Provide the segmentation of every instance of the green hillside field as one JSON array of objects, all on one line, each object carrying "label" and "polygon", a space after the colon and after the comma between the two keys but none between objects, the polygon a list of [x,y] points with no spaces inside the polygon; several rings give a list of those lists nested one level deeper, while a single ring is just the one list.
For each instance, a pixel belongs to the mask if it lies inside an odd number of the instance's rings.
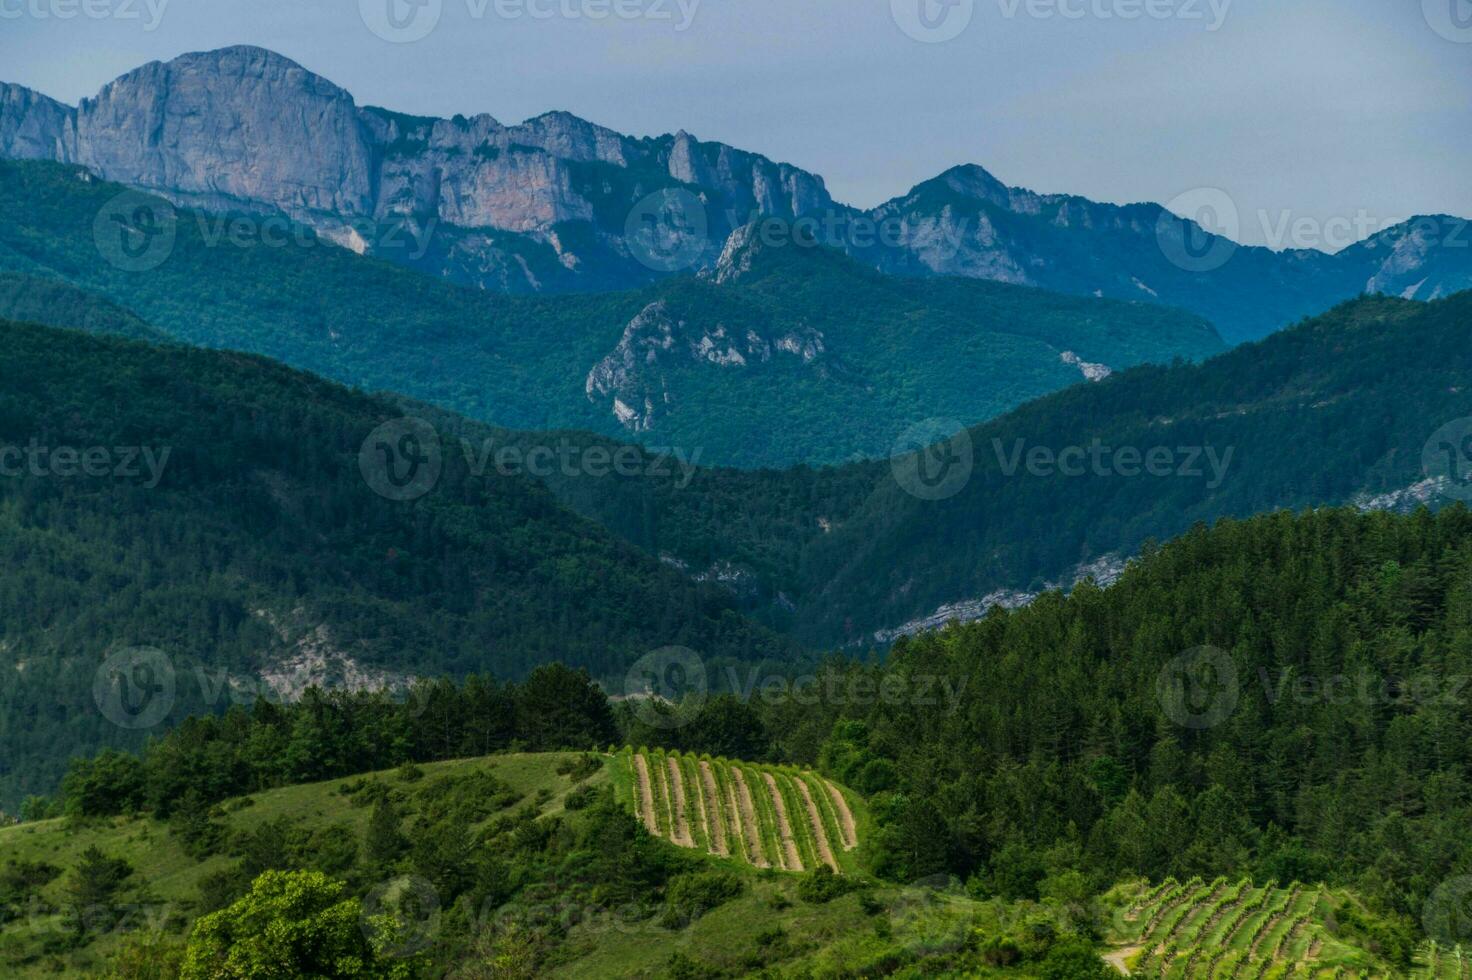
[{"label": "green hillside field", "polygon": [[[761,807],[759,848],[770,868],[740,857],[710,854],[708,832],[696,830],[697,847],[674,847],[638,829],[638,759],[699,773],[699,762],[716,763],[725,778],[734,770],[821,787],[821,777],[791,768],[623,749],[610,753],[516,753],[414,766],[235,797],[212,809],[210,823],[220,828],[214,854],[200,855],[177,819],[166,823],[147,816],[39,821],[0,829],[0,850],[7,873],[20,866],[65,868],[24,902],[0,906],[0,970],[8,977],[101,976],[120,978],[172,976],[196,919],[231,900],[219,891],[244,865],[291,866],[324,871],[363,899],[365,929],[370,911],[392,907],[408,925],[385,960],[407,976],[702,977],[1101,977],[1115,975],[1110,965],[1148,977],[1376,977],[1398,975],[1372,951],[1371,917],[1351,893],[1313,885],[1216,881],[1123,883],[1096,901],[1056,895],[1034,902],[986,898],[943,878],[902,886],[867,877],[856,850],[840,850],[841,875],[784,870],[772,806]],[[674,871],[663,886],[619,895],[599,876],[580,876],[577,831],[601,796],[629,820],[634,836],[608,845],[626,862],[648,847]],[[109,927],[77,938],[68,911],[73,869],[93,847],[132,869],[108,910]],[[439,847],[446,814],[457,815],[471,850],[457,860],[480,881],[489,867],[525,873],[531,864],[499,864],[492,856],[544,850],[562,856],[541,869],[550,876],[503,882],[482,897],[476,884],[452,899]],[[1461,952],[1423,947],[1413,977],[1457,978]],[[406,840],[398,861],[379,861],[381,800],[389,800]],[[863,838],[868,822],[862,799],[843,790]],[[654,820],[662,837],[674,826],[666,799]],[[413,893],[419,905],[392,905],[387,897]],[[813,853],[810,835],[797,848],[805,860]]]}]

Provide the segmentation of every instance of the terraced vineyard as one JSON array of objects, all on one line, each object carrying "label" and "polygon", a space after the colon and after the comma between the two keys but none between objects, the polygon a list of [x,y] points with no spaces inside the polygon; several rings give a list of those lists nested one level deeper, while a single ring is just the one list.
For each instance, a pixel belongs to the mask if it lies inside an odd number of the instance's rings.
[{"label": "terraced vineyard", "polygon": [[787,766],[767,766],[660,750],[626,748],[614,756],[614,778],[648,832],[676,844],[761,869],[804,871],[824,865],[840,873],[857,871],[858,823],[854,804],[842,789],[814,772]]},{"label": "terraced vineyard", "polygon": [[[1170,980],[1221,978],[1228,980],[1279,980],[1283,978],[1350,978],[1354,980],[1401,975],[1377,956],[1338,937],[1331,928],[1334,909],[1354,900],[1350,894],[1295,882],[1284,886],[1273,880],[1259,886],[1247,879],[1233,883],[1222,877],[1208,883],[1198,878],[1183,883],[1172,879],[1152,887],[1142,884],[1117,889],[1118,911],[1114,923],[1116,951],[1109,959],[1134,976]],[[1470,976],[1462,949],[1449,950],[1431,945],[1421,952],[1415,977],[1455,980]]]},{"label": "terraced vineyard", "polygon": [[1425,970],[1417,975],[1428,980],[1472,980],[1472,950],[1461,945],[1445,946],[1432,941],[1427,943],[1420,951],[1420,960],[1425,966]]}]

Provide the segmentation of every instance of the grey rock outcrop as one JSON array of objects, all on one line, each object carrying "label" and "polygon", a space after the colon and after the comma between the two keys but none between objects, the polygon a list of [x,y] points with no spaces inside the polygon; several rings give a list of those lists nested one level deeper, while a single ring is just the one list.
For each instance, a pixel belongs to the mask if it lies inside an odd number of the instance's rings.
[{"label": "grey rock outcrop", "polygon": [[[285,57],[254,47],[233,47],[142,66],[73,108],[16,85],[0,84],[0,157],[80,164],[106,179],[145,189],[200,210],[283,214],[346,246],[481,288],[518,292],[627,289],[676,273],[709,272],[718,283],[737,281],[750,271],[749,240],[731,237],[758,217],[778,220],[816,216],[854,233],[823,240],[882,272],[911,277],[963,276],[1085,295],[1181,306],[1210,320],[1228,342],[1251,340],[1366,291],[1431,300],[1472,286],[1472,234],[1460,218],[1419,218],[1332,255],[1310,249],[1281,251],[1237,245],[1153,204],[1114,205],[1009,186],[979,166],[958,166],[867,213],[835,204],[819,176],[725,144],[701,141],[685,132],[638,140],[557,111],[508,127],[489,115],[431,119],[357,105],[350,94]],[[703,212],[705,243],[676,268],[663,268],[628,238],[628,223],[651,194],[672,189],[686,191]],[[1184,249],[1223,256],[1204,271],[1171,254]],[[406,231],[427,246],[412,258],[398,251]]]},{"label": "grey rock outcrop", "polygon": [[809,327],[778,331],[764,331],[753,328],[740,332],[719,321],[708,322],[696,312],[686,316],[662,300],[650,304],[628,323],[616,347],[593,367],[585,381],[585,392],[591,403],[605,404],[623,427],[632,432],[648,432],[656,429],[660,420],[675,408],[679,372],[694,370],[746,370],[764,365],[779,357],[792,357],[809,366],[828,353],[822,331]]},{"label": "grey rock outcrop", "polygon": [[[656,277],[636,264],[623,244],[624,218],[642,197],[666,187],[687,186],[708,210],[712,255],[734,226],[757,212],[791,217],[832,204],[821,179],[797,168],[684,133],[652,139],[629,138],[561,111],[508,127],[489,115],[435,119],[358,106],[348,92],[281,55],[255,47],[233,47],[142,66],[106,86],[74,109],[15,85],[0,86],[0,156],[81,164],[106,179],[155,192],[180,204],[212,211],[241,210],[284,214],[360,251],[373,251],[375,227],[412,218],[417,228],[449,225],[458,255],[435,272],[483,279],[479,284],[499,288],[519,270],[527,288],[550,286],[537,278],[603,270],[618,284]],[[482,263],[465,257],[477,232],[524,236],[556,257],[546,268],[531,269],[524,258],[530,246]],[[566,234],[568,223],[590,227],[587,233]]]},{"label": "grey rock outcrop", "polygon": [[31,160],[52,160],[69,164],[73,160],[76,143],[74,110],[45,96],[17,85],[0,83],[0,155],[10,159]]}]

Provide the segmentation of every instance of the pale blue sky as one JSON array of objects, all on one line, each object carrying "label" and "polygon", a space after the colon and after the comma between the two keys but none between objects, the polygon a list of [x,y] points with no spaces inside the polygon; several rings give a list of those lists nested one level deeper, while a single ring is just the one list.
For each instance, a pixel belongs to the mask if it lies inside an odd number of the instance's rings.
[{"label": "pale blue sky", "polygon": [[[952,0],[974,6],[966,29],[946,43],[918,42],[899,27],[923,1],[937,20],[948,11],[936,0],[422,0],[442,4],[436,29],[415,43],[389,44],[367,28],[357,0],[0,0],[0,79],[25,84],[71,103],[141,62],[242,42],[270,47],[341,84],[363,103],[423,114],[490,112],[505,123],[561,108],[635,136],[689,130],[822,173],[838,199],[872,206],[957,163],[978,162],[1009,183],[1115,202],[1166,201],[1197,187],[1224,188],[1242,211],[1241,239],[1273,245],[1288,220],[1375,227],[1415,213],[1451,212],[1472,218],[1472,0]],[[625,6],[672,16],[595,20],[589,15]],[[139,17],[56,18],[69,4]],[[688,29],[678,31],[682,4],[695,6]],[[526,3],[556,15],[533,19]]]}]

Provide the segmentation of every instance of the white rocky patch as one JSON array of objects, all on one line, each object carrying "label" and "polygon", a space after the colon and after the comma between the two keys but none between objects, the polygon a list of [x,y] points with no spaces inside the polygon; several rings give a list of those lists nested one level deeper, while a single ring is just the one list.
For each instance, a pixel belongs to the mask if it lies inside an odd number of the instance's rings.
[{"label": "white rocky patch", "polygon": [[1450,483],[1446,476],[1440,476],[1420,481],[1403,488],[1379,494],[1362,493],[1351,500],[1351,504],[1361,511],[1383,511],[1406,512],[1431,503],[1441,497]]},{"label": "white rocky patch", "polygon": [[1063,363],[1077,367],[1085,379],[1092,382],[1097,382],[1109,377],[1113,372],[1111,368],[1103,364],[1087,362],[1083,361],[1078,355],[1071,351],[1065,351],[1059,356]]},{"label": "white rocky patch", "polygon": [[[993,608],[1016,609],[1028,605],[1042,593],[1005,589],[1000,589],[978,599],[963,600],[942,605],[930,614],[910,621],[892,629],[875,631],[872,638],[879,643],[892,643],[898,638],[940,629],[952,622],[966,623],[984,618]],[[1070,589],[1091,578],[1101,587],[1108,587],[1118,580],[1127,566],[1127,560],[1115,555],[1106,555],[1090,562],[1079,565],[1068,575],[1066,583],[1047,583],[1046,588],[1050,590],[1060,588]]]},{"label": "white rocky patch", "polygon": [[656,301],[645,308],[627,325],[617,346],[591,369],[585,381],[585,394],[591,403],[605,399],[619,424],[632,431],[653,431],[660,416],[676,403],[674,389],[678,382],[678,369],[699,365],[721,370],[742,370],[771,361],[774,351],[799,357],[806,363],[817,361],[827,352],[822,331],[805,328],[772,338],[753,328],[737,336],[723,324],[706,327],[695,325],[670,308],[666,301]]},{"label": "white rocky patch", "polygon": [[254,615],[268,623],[287,648],[264,657],[265,665],[259,674],[263,690],[285,703],[298,700],[307,689],[314,686],[324,690],[339,689],[354,692],[380,690],[399,692],[407,690],[417,679],[415,675],[365,666],[351,656],[336,643],[328,627],[322,624],[305,625],[306,613],[299,607],[286,618],[264,609],[253,610]]}]

